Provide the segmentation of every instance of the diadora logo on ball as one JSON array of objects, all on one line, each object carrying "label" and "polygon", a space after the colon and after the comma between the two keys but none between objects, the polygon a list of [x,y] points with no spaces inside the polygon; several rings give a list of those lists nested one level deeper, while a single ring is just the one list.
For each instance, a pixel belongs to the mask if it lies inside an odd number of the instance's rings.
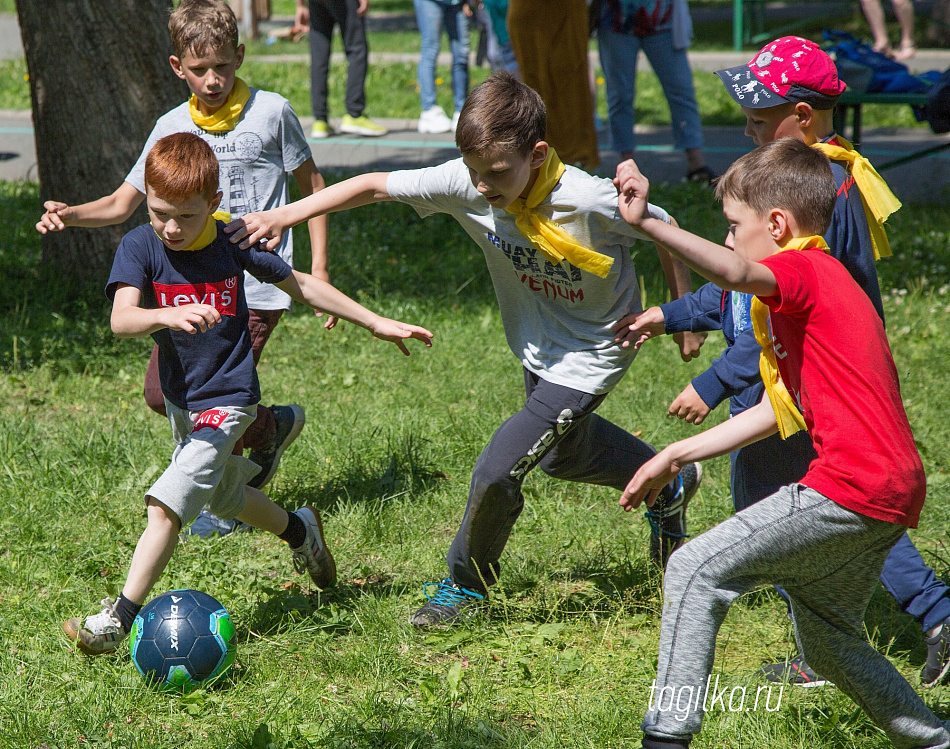
[{"label": "diadora logo on ball", "polygon": [[234,316],[236,312],[237,296],[236,290],[238,278],[234,276],[218,282],[201,284],[164,284],[153,281],[153,288],[158,305],[163,308],[183,306],[189,304],[204,304],[214,307],[222,315]]},{"label": "diadora logo on ball", "polygon": [[169,630],[170,646],[173,650],[178,651],[179,639],[178,635],[179,607],[177,604],[183,599],[173,595],[171,597],[173,603],[170,608]]}]

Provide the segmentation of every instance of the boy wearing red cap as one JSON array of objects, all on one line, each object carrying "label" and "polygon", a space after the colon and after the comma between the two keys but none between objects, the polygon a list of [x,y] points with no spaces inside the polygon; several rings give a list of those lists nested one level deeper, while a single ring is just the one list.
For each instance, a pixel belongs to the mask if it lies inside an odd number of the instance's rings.
[{"label": "boy wearing red cap", "polygon": [[[732,97],[741,105],[747,119],[746,132],[759,147],[782,137],[792,137],[827,153],[838,192],[833,214],[824,238],[833,256],[841,262],[870,299],[879,317],[884,318],[874,259],[891,253],[882,221],[900,205],[871,165],[834,132],[832,111],[846,85],[839,80],[834,62],[813,42],[797,37],[783,37],[764,46],[749,63],[717,72]],[[630,330],[651,335],[722,328],[729,347],[707,370],[695,378],[671,404],[670,413],[698,425],[720,403],[730,398],[733,417],[757,404],[764,390],[759,373],[759,346],[750,326],[751,295],[725,291],[709,283],[693,293],[640,314]],[[906,533],[887,557],[880,580],[905,612],[916,618],[924,633],[928,654],[920,679],[928,687],[945,680],[950,669],[950,590],[926,564]],[[774,493],[780,487],[800,480],[816,456],[809,438],[802,431],[783,440],[778,434],[732,453],[732,493],[737,512]],[[801,657],[764,667],[770,681],[789,680],[805,686],[817,686],[826,682]]]}]

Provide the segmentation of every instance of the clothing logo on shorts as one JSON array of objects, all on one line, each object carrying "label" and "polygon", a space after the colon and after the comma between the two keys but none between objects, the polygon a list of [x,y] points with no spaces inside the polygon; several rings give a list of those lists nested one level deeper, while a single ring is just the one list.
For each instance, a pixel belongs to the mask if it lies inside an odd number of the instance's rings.
[{"label": "clothing logo on shorts", "polygon": [[210,409],[201,413],[195,421],[192,431],[194,433],[205,428],[218,429],[228,416],[228,412],[221,409]]}]

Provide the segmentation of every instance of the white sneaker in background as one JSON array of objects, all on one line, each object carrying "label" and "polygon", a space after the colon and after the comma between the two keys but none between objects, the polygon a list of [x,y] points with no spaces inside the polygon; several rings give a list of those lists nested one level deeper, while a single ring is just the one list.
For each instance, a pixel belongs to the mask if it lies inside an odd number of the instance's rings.
[{"label": "white sneaker in background", "polygon": [[422,112],[418,122],[418,132],[435,134],[440,133],[446,133],[453,130],[453,123],[440,106],[436,105]]},{"label": "white sneaker in background", "polygon": [[451,121],[451,130],[454,134],[456,131],[460,115],[460,111],[455,111],[453,117]]}]

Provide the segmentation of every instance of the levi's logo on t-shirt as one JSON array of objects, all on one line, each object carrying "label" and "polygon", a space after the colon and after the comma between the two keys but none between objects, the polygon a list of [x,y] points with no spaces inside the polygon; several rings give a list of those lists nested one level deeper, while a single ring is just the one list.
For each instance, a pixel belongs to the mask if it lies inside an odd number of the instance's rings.
[{"label": "levi's logo on t-shirt", "polygon": [[204,304],[214,307],[222,315],[234,316],[236,312],[238,276],[234,276],[214,283],[188,284],[164,284],[153,281],[153,288],[158,305],[162,308],[183,306],[189,304]]},{"label": "levi's logo on t-shirt", "polygon": [[215,430],[224,422],[228,415],[227,411],[220,409],[210,409],[201,413],[195,421],[192,431],[193,434],[201,429],[208,428]]}]

